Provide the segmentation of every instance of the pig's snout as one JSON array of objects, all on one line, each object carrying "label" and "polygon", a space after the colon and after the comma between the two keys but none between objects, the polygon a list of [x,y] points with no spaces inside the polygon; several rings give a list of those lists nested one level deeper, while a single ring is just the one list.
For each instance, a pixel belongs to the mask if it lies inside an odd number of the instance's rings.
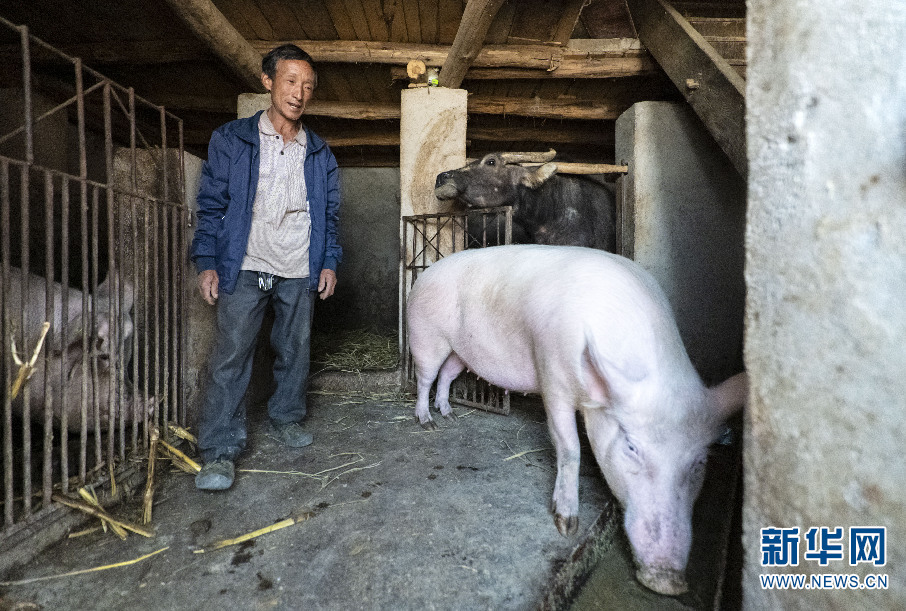
[{"label": "pig's snout", "polygon": [[435,184],[435,196],[439,199],[453,199],[460,193],[453,179],[452,170],[438,174]]},{"label": "pig's snout", "polygon": [[688,591],[688,585],[686,581],[684,572],[670,568],[648,567],[643,566],[637,570],[636,576],[640,583],[652,590],[664,595],[675,596],[680,595]]},{"label": "pig's snout", "polygon": [[688,524],[678,516],[662,515],[650,516],[634,520],[631,512],[627,512],[626,529],[638,569],[636,575],[640,583],[652,590],[661,594],[675,596],[687,591],[688,587],[685,577],[685,570],[691,545],[691,518]]}]

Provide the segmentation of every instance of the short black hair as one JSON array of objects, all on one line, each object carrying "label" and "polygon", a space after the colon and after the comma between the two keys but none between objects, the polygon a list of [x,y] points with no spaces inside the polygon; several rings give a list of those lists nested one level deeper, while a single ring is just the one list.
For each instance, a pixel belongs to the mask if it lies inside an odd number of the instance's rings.
[{"label": "short black hair", "polygon": [[277,64],[281,60],[299,60],[308,62],[315,74],[315,84],[317,84],[317,72],[312,57],[305,51],[299,47],[293,44],[284,44],[273,49],[262,58],[262,72],[272,79],[275,79],[276,75]]}]

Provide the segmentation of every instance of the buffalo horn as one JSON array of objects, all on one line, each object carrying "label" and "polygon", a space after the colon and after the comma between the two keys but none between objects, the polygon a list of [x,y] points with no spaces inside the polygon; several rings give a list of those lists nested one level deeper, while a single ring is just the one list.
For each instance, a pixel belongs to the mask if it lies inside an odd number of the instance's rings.
[{"label": "buffalo horn", "polygon": [[545,163],[550,161],[555,157],[556,153],[555,149],[550,149],[547,153],[539,152],[504,153],[500,155],[504,162],[509,164],[520,163]]}]

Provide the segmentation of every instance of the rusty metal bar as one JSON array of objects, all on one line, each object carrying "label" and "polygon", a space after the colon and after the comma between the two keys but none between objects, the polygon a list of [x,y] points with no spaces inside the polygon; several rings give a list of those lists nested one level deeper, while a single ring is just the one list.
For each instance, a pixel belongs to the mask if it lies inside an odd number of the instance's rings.
[{"label": "rusty metal bar", "polygon": [[[75,58],[77,102],[77,125],[79,144],[80,212],[81,256],[82,312],[83,330],[88,317],[88,296],[87,291],[89,283],[88,272],[89,268],[88,259],[88,198],[87,146],[85,118],[85,98],[83,88],[83,68],[80,58]],[[79,484],[84,485],[87,479],[87,444],[89,362],[88,337],[83,331],[82,341],[80,412]]]},{"label": "rusty metal bar", "polygon": [[[10,189],[9,163],[5,158],[0,158],[0,231],[2,254],[2,293],[0,297],[2,308],[0,326],[2,328],[3,354],[6,360],[3,364],[4,378],[4,388],[10,389],[13,381],[9,364],[11,360],[6,353],[10,348],[8,343],[11,336],[8,311],[11,306],[8,297],[10,290]],[[3,393],[3,420],[4,526],[10,526],[14,523],[13,454],[12,436],[13,432],[11,400],[8,392]]]},{"label": "rusty metal bar", "polygon": [[[185,368],[185,356],[187,348],[186,331],[187,282],[185,265],[178,265],[179,280],[177,285],[179,289],[179,309],[177,336],[175,347],[178,358],[176,371],[177,379],[179,417],[178,422],[183,427],[187,426],[187,411],[186,387],[184,374]],[[187,234],[186,229],[191,226],[191,215],[187,207],[185,185],[184,124],[180,119],[177,124],[178,128],[179,152],[179,179],[181,211],[180,209],[181,221],[179,225],[179,253],[188,253]]]},{"label": "rusty metal bar", "polygon": [[162,378],[163,416],[161,424],[165,428],[170,419],[169,374],[169,353],[167,349],[169,342],[170,311],[169,306],[171,295],[169,280],[169,209],[165,207],[161,209],[162,217],[162,227],[158,238],[160,242],[159,251],[163,258],[161,262],[162,287],[160,293],[164,298],[155,302],[163,301],[163,308],[162,317],[158,319],[158,325],[163,327],[162,334],[162,344],[163,349],[162,360],[163,373]]},{"label": "rusty metal bar", "polygon": [[[150,335],[148,331],[149,309],[148,304],[149,294],[151,287],[149,281],[149,230],[142,232],[143,247],[142,252],[142,307],[143,327],[145,331],[143,339],[143,357],[142,396],[145,406],[150,399],[149,394],[150,377],[149,373],[150,363]],[[152,411],[151,423],[145,425],[143,437],[143,448],[150,444],[150,431],[157,419],[157,411],[156,404]],[[146,203],[143,206],[144,218],[146,227],[152,227],[150,206],[147,205],[147,200],[142,200]]]},{"label": "rusty metal bar", "polygon": [[[132,269],[133,289],[135,297],[133,303],[136,313],[140,307],[138,296],[148,294],[143,288],[139,276],[138,260],[139,256],[138,241],[138,219],[134,194],[137,190],[136,113],[135,101],[136,97],[134,90],[131,86],[128,90],[129,121],[130,171],[130,182],[132,194],[128,197],[132,232]],[[137,407],[141,400],[137,386],[139,378],[138,366],[139,360],[139,351],[137,325],[136,319],[131,340],[132,344],[132,382],[134,386],[132,393],[133,414],[137,414]],[[146,428],[145,417],[140,423],[138,418],[134,418],[132,425],[132,452],[138,452],[139,426]]]},{"label": "rusty metal bar", "polygon": [[[46,339],[44,351],[45,364],[43,377],[44,391],[44,421],[42,490],[43,506],[47,507],[51,505],[52,485],[53,417],[53,399],[51,391],[51,352],[50,347],[54,345],[54,338],[57,332],[52,324]],[[46,280],[45,299],[45,320],[54,321],[54,283],[53,216],[54,190],[52,174],[45,169],[44,174],[45,206],[45,276]]]},{"label": "rusty metal bar", "polygon": [[[106,375],[108,382],[107,404],[108,422],[108,432],[106,458],[112,474],[115,461],[116,416],[118,404],[118,399],[116,394],[119,369],[116,361],[119,356],[119,341],[121,329],[121,318],[118,305],[122,303],[122,279],[115,261],[114,208],[114,199],[113,184],[114,180],[113,137],[111,98],[112,91],[108,81],[103,90],[104,131],[106,180],[107,254],[107,279],[111,283],[108,295],[108,310],[109,356]],[[95,380],[95,397],[100,394],[99,380]],[[95,433],[96,438],[100,440],[102,428],[98,426]],[[99,284],[100,276],[96,275],[95,287]]]},{"label": "rusty metal bar", "polygon": [[[22,286],[20,307],[22,308],[22,328],[18,334],[22,341],[18,343],[23,353],[27,352],[29,348],[27,335],[25,331],[28,327],[28,315],[27,300],[29,292],[29,267],[30,263],[29,226],[28,206],[29,202],[29,162],[21,165],[20,207],[21,219],[20,228],[22,239]],[[23,430],[22,447],[27,450],[30,458],[32,440],[31,435],[31,423],[30,386],[26,384],[22,392],[23,412],[22,432]],[[27,517],[31,512],[32,483],[31,476],[31,460],[25,460],[22,467],[23,481],[23,515]]]},{"label": "rusty metal bar", "polygon": [[[61,193],[61,312],[66,313],[61,318],[61,324],[60,335],[64,350],[68,349],[68,332],[69,322],[68,318],[69,304],[69,234],[67,230],[69,225],[69,207],[70,203],[69,190],[69,179],[65,174],[62,178]],[[60,402],[61,406],[60,443],[61,473],[60,479],[63,493],[68,492],[69,479],[68,446],[68,393],[61,392]],[[66,380],[66,367],[61,365],[59,374],[61,388],[65,388]]]},{"label": "rusty metal bar", "polygon": [[[160,380],[161,368],[160,359],[161,333],[160,300],[155,298],[153,304],[154,324],[153,367],[154,374],[153,379],[153,388],[156,398],[160,390]],[[159,246],[160,227],[159,227],[160,207],[155,201],[152,205],[153,210],[151,230],[156,239],[155,244]],[[152,260],[153,266],[152,276],[155,295],[160,289],[160,265],[159,258],[155,256]],[[159,426],[165,426],[166,422],[160,420],[160,414],[156,412],[154,422]]]},{"label": "rusty metal bar", "polygon": [[[93,331],[98,328],[96,307],[91,307],[88,312],[88,334],[92,335],[90,349],[90,359],[92,409],[95,455],[95,467],[103,461],[103,450],[101,436],[99,384],[97,355],[94,349],[94,342]],[[92,188],[91,211],[91,276],[96,286],[99,275],[99,205],[100,198],[99,194],[100,188],[96,186]],[[86,294],[90,291],[89,284],[82,288]]]}]

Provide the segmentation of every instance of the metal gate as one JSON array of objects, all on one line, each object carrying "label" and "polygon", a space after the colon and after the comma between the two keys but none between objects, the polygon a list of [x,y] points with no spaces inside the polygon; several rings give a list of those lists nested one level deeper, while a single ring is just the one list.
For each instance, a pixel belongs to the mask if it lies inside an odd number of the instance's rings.
[{"label": "metal gate", "polygon": [[[477,248],[512,243],[512,206],[503,206],[479,210],[408,216],[402,218],[401,278],[401,339],[403,351],[402,388],[412,388],[415,378],[414,368],[408,345],[406,312],[405,305],[409,292],[419,273],[444,256],[470,248]],[[510,408],[510,398],[508,392],[479,379],[475,374],[464,372],[451,384],[450,403],[508,415]]]},{"label": "metal gate", "polygon": [[[130,454],[145,453],[152,424],[186,423],[180,375],[184,319],[184,264],[189,216],[185,203],[183,171],[183,125],[178,118],[29,34],[28,29],[0,18],[0,33],[4,41],[17,40],[22,62],[5,67],[0,80],[4,109],[0,122],[0,314],[0,360],[3,394],[0,415],[3,526],[0,541],[51,511],[52,495],[107,480],[112,486]],[[35,369],[28,379],[29,363]]]}]

